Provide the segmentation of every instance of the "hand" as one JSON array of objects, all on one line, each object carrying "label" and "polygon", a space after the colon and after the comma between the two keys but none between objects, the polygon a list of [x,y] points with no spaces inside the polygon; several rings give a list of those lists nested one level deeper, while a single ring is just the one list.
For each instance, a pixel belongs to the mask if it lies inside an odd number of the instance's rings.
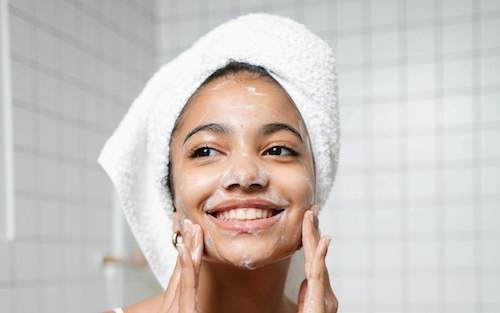
[{"label": "hand", "polygon": [[305,212],[302,223],[302,243],[304,248],[305,264],[305,273],[306,277],[300,287],[298,303],[299,313],[336,313],[338,308],[338,301],[331,287],[327,268],[325,263],[325,259],[330,241],[326,236],[321,237],[318,225],[317,215],[313,211],[318,212],[317,204]]},{"label": "hand", "polygon": [[181,230],[182,241],[177,244],[178,255],[176,265],[163,298],[162,304],[158,313],[197,313],[197,303],[196,299],[199,274],[201,263],[201,258],[203,250],[203,234],[200,226],[191,222],[190,220],[185,219]]}]

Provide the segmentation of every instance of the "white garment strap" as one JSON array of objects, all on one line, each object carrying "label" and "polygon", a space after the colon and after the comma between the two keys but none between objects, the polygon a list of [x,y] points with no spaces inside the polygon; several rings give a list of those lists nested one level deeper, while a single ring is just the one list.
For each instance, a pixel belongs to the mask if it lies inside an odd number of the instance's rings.
[{"label": "white garment strap", "polygon": [[124,313],[124,311],[120,308],[116,308],[112,310],[115,312],[113,313]]}]

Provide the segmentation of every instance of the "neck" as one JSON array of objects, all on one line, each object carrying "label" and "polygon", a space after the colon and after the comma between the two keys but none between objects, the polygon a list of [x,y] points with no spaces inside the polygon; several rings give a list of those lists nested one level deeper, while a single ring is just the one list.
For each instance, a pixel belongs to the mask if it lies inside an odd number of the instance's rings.
[{"label": "neck", "polygon": [[219,313],[232,312],[247,313],[260,312],[264,313],[271,312],[287,312],[290,308],[290,304],[284,294],[284,289],[290,263],[290,258],[286,258],[276,263],[253,270],[243,269],[234,266],[207,262],[202,262],[200,273],[198,291],[198,305],[200,312],[207,313],[217,312]]}]

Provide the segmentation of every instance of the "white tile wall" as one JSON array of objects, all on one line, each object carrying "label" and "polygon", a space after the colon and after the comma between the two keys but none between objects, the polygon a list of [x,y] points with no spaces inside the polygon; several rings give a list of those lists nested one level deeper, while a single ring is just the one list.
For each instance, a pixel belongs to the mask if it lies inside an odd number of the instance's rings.
[{"label": "white tile wall", "polygon": [[[334,254],[328,258],[335,288],[342,302],[342,312],[494,312],[500,310],[500,294],[494,290],[499,283],[500,256],[495,247],[500,244],[500,187],[500,151],[497,143],[500,139],[500,67],[498,26],[500,22],[500,7],[497,0],[446,0],[395,1],[391,0],[275,1],[254,4],[256,10],[286,15],[304,23],[330,43],[337,53],[342,137],[342,148],[337,182],[321,221],[322,225],[334,225]],[[245,5],[238,2],[220,3],[205,7],[179,7],[180,1],[164,2],[159,14],[159,60],[165,63],[201,34],[222,22],[241,13]]]},{"label": "white tile wall", "polygon": [[[500,255],[495,251],[500,242],[499,206],[500,192],[500,151],[497,142],[500,137],[500,67],[498,27],[500,23],[500,7],[495,0],[399,1],[390,0],[282,1],[214,1],[210,3],[178,1],[107,1],[53,0],[41,2],[25,0],[10,2],[14,106],[16,179],[16,200],[18,207],[18,239],[12,244],[0,243],[0,301],[7,312],[95,312],[105,308],[104,276],[95,265],[95,256],[109,246],[110,204],[109,182],[95,162],[98,151],[157,65],[168,61],[209,29],[243,12],[264,11],[285,15],[304,23],[330,43],[337,51],[342,129],[342,148],[340,166],[334,192],[323,213],[321,225],[334,225],[334,254],[328,257],[335,289],[342,302],[342,312],[494,312],[500,310],[500,297],[498,293]],[[126,302],[131,303],[150,295],[157,285],[147,269],[138,273],[127,270]],[[128,244],[132,250],[136,245],[128,233]],[[23,301],[28,295],[33,301]]]},{"label": "white tile wall", "polygon": [[[17,237],[13,243],[0,243],[0,301],[3,312],[15,313],[34,312],[100,312],[108,308],[104,287],[105,277],[98,263],[99,255],[110,251],[111,227],[111,190],[109,182],[96,162],[99,150],[134,98],[155,69],[155,32],[156,28],[155,1],[102,1],[58,0],[38,1],[9,1],[9,14],[11,30],[16,179]],[[131,293],[129,302],[140,299]],[[140,279],[135,279],[134,284],[139,286]]]}]

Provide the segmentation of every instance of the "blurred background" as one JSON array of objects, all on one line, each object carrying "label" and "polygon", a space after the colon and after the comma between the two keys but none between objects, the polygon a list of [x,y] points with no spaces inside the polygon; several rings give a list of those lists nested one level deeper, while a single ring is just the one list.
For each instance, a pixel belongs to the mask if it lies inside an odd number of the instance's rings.
[{"label": "blurred background", "polygon": [[333,193],[320,215],[321,225],[331,227],[333,239],[328,258],[332,282],[341,304],[339,312],[454,312],[500,313],[500,0],[309,0],[214,0],[210,1],[116,0],[1,0],[1,64],[1,175],[0,304],[2,312],[98,312],[107,308],[134,303],[161,290],[142,258],[116,203],[110,182],[96,162],[97,154],[141,89],[160,65],[169,61],[213,27],[241,14],[260,11],[284,15],[303,23],[332,45],[337,54],[342,140],[339,170]]}]

